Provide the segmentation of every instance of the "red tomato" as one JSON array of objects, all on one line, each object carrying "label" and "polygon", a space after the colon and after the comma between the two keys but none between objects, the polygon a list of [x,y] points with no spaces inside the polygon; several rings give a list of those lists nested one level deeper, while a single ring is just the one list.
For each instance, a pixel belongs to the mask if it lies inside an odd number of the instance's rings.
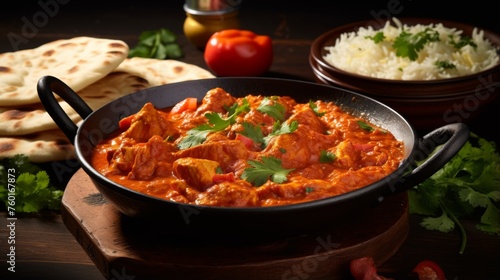
[{"label": "red tomato", "polygon": [[192,111],[196,110],[197,106],[197,98],[189,97],[174,105],[170,112],[172,114],[177,114],[185,111],[192,110]]},{"label": "red tomato", "polygon": [[130,127],[131,123],[132,120],[135,115],[130,115],[130,116],[123,118],[119,121],[119,128],[121,131],[125,131],[126,130]]},{"label": "red tomato", "polygon": [[258,35],[253,32],[247,30],[231,29],[215,32],[210,38],[205,48],[204,55],[204,59],[208,67],[219,76],[259,76],[268,70],[271,65],[273,57],[273,53],[271,37],[263,35]]},{"label": "red tomato", "polygon": [[419,280],[445,280],[446,278],[444,273],[440,266],[436,263],[432,261],[428,260],[424,260],[419,263],[413,270],[413,272],[418,274]]},{"label": "red tomato", "polygon": [[355,259],[350,262],[350,270],[351,274],[355,280],[390,280],[384,276],[378,275],[376,266],[372,257],[363,257],[361,258]]},{"label": "red tomato", "polygon": [[238,140],[242,142],[248,150],[255,151],[260,151],[261,149],[259,145],[250,138],[245,136],[241,134],[237,134],[235,138],[235,140]]},{"label": "red tomato", "polygon": [[213,181],[214,183],[229,182],[233,182],[235,181],[235,177],[234,173],[230,172],[232,173],[216,174],[215,173],[213,177]]}]

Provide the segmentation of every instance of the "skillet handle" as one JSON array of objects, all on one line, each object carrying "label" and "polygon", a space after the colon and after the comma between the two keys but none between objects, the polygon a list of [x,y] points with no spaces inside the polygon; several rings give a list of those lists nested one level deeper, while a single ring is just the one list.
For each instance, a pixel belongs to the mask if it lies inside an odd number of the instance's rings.
[{"label": "skillet handle", "polygon": [[415,152],[411,160],[415,163],[422,162],[408,173],[401,176],[389,185],[391,194],[399,193],[408,190],[424,181],[430,177],[440,169],[456,155],[467,141],[469,136],[469,129],[467,125],[463,123],[453,123],[441,127],[434,130],[423,137],[419,142]]},{"label": "skillet handle", "polygon": [[55,97],[54,93],[61,97],[65,101],[84,119],[92,113],[92,109],[83,101],[83,99],[67,85],[56,77],[50,76],[42,76],[37,83],[37,89],[40,100],[47,111],[54,121],[65,134],[69,141],[73,144],[77,133],[78,128],[62,108]]}]

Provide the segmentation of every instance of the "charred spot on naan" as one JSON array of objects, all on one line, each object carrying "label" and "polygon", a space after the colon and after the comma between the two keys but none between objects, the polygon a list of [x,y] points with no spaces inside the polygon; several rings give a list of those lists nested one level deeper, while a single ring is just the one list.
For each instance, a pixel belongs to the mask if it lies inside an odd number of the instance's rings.
[{"label": "charred spot on naan", "polygon": [[53,50],[49,50],[43,53],[42,56],[47,57],[48,57],[52,56],[55,52],[55,50],[51,49]]},{"label": "charred spot on naan", "polygon": [[0,153],[4,153],[15,149],[15,141],[11,142],[3,143],[0,143]]},{"label": "charred spot on naan", "polygon": [[12,69],[8,67],[4,66],[0,66],[0,73],[11,73],[12,71]]}]

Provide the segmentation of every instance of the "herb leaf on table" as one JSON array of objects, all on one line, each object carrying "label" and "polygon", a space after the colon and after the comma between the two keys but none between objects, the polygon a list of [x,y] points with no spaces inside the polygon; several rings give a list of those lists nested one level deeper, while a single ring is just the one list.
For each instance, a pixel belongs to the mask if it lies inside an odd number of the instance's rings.
[{"label": "herb leaf on table", "polygon": [[465,231],[460,223],[459,218],[479,217],[475,228],[487,233],[500,235],[500,156],[496,150],[495,143],[471,133],[469,140],[455,156],[441,169],[425,181],[409,191],[410,207],[410,213],[423,215],[422,226],[430,230],[437,230],[443,232],[451,232],[457,225],[462,235],[462,241],[460,253],[464,251],[467,239]]},{"label": "herb leaf on table", "polygon": [[165,28],[160,28],[162,29],[156,30],[143,31],[140,35],[137,45],[129,50],[129,57],[141,57],[145,58],[166,59],[174,59],[182,57],[184,54],[180,46],[177,42],[177,38],[175,34],[171,31]]}]

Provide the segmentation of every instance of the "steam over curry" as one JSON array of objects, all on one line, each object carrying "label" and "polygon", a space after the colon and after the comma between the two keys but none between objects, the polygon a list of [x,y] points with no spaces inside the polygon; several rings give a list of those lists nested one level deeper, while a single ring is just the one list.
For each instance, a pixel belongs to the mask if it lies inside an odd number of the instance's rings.
[{"label": "steam over curry", "polygon": [[120,121],[120,131],[95,147],[91,163],[94,168],[110,179],[133,190],[172,201],[202,205],[242,207],[285,205],[314,200],[337,195],[357,189],[379,180],[398,168],[403,156],[403,143],[394,138],[392,134],[362,119],[346,113],[334,103],[325,101],[311,101],[307,103],[299,103],[288,96],[272,96],[250,95],[240,98],[233,97],[220,87],[208,91],[201,103],[190,97],[171,108],[157,109],[149,102],[137,113]]}]

